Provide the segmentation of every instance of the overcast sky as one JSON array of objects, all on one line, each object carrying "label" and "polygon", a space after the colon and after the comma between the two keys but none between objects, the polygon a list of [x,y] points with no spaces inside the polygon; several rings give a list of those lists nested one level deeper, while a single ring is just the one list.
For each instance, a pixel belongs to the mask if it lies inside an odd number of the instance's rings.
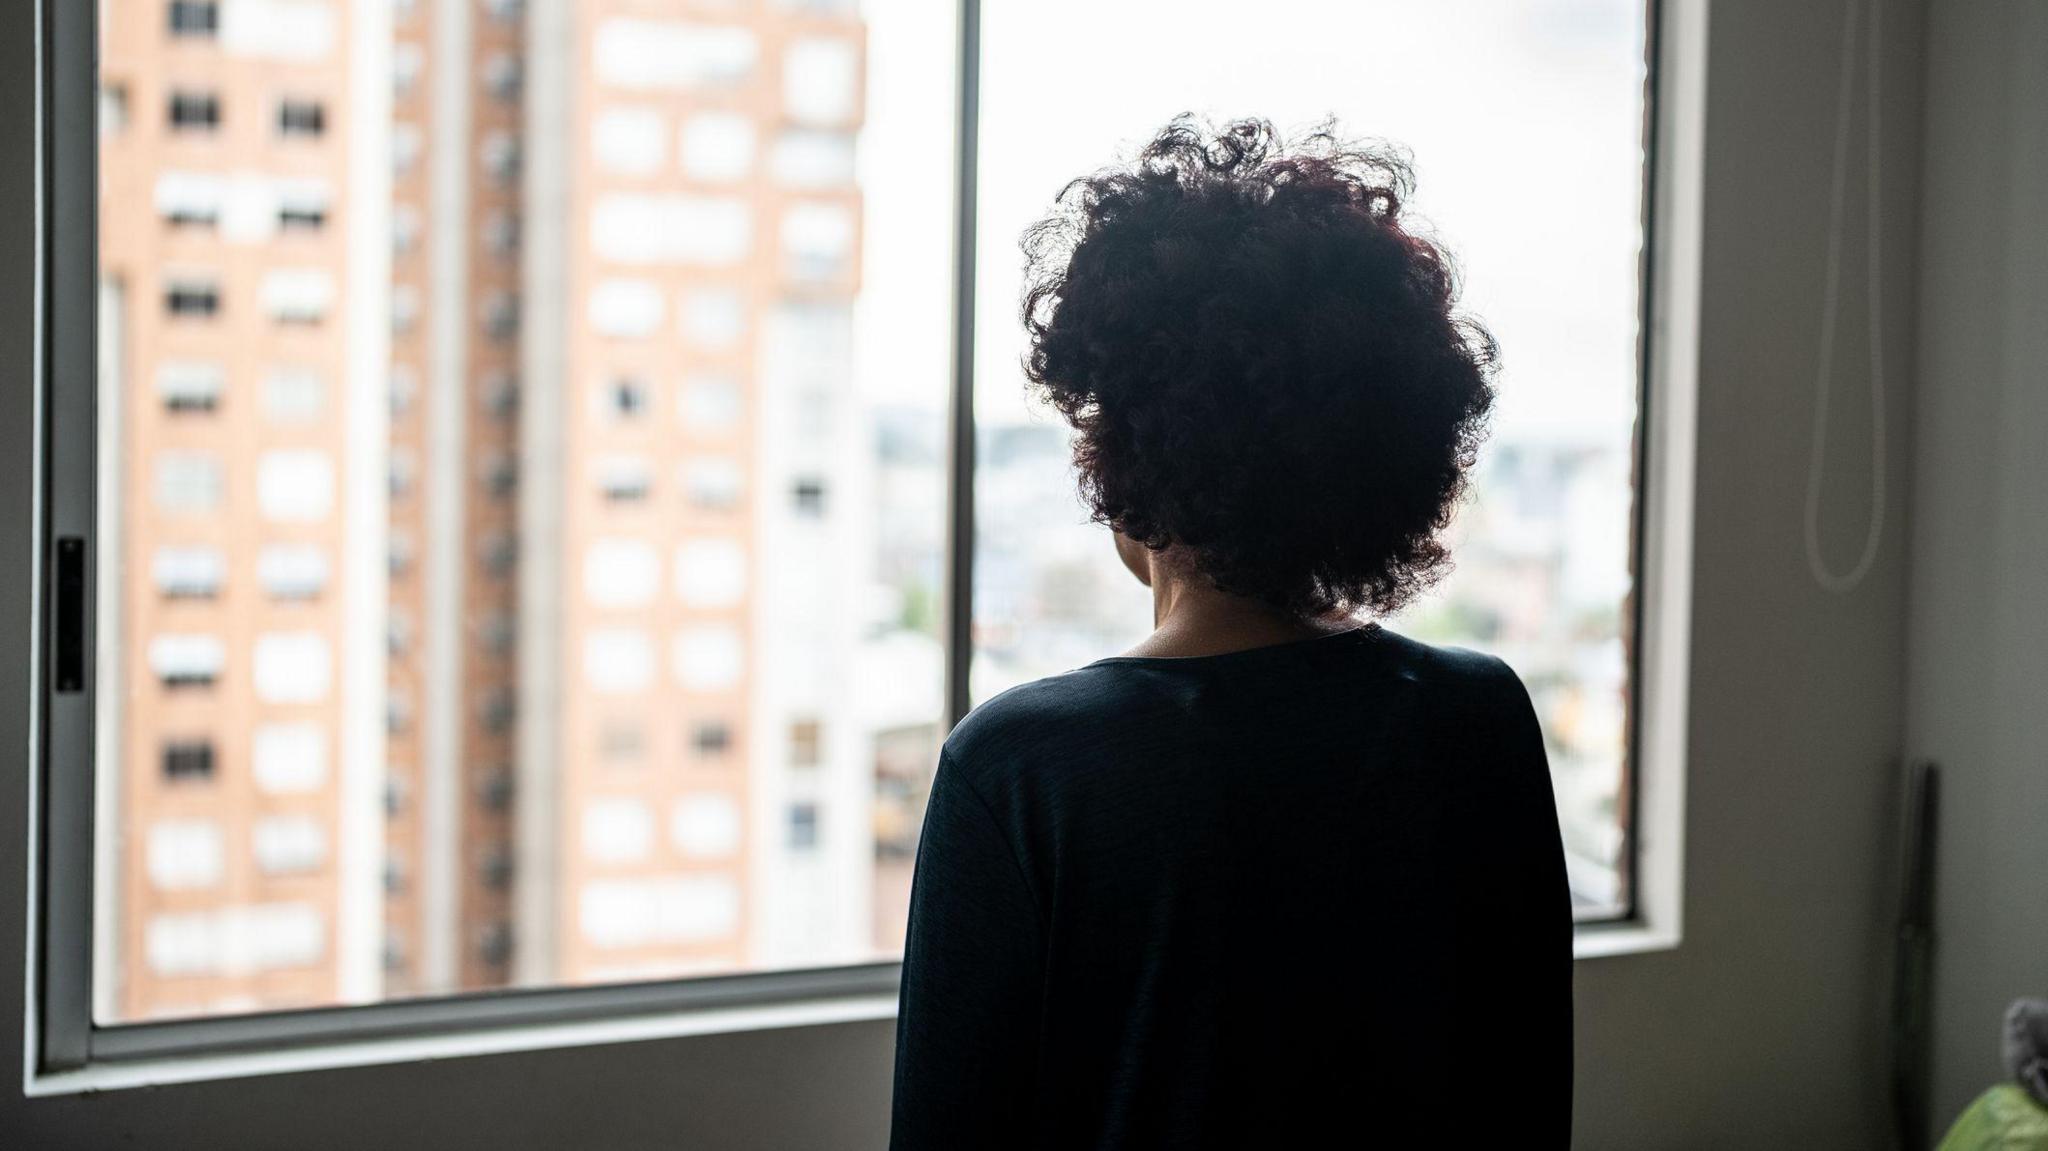
[{"label": "overcast sky", "polygon": [[[1412,151],[1420,185],[1413,207],[1453,249],[1466,276],[1465,305],[1488,323],[1504,348],[1497,435],[1625,441],[1633,409],[1641,165],[1641,4],[1632,0],[1259,0],[983,0],[977,411],[983,422],[1028,418],[1017,366],[1018,237],[1066,180],[1126,153],[1176,112],[1264,116],[1287,128],[1334,115],[1349,134],[1393,140]],[[944,0],[865,0],[870,40],[868,105],[859,176],[866,200],[866,281],[862,300],[860,388],[875,400],[943,405],[948,333],[954,6]]]}]

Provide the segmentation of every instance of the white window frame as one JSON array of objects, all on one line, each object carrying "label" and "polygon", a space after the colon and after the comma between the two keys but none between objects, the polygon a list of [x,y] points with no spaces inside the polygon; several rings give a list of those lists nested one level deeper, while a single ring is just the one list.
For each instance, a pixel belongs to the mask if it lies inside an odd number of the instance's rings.
[{"label": "white window frame", "polygon": [[[38,325],[35,640],[30,686],[36,709],[27,842],[29,931],[25,1094],[36,1096],[444,1057],[892,1018],[900,965],[893,963],[586,987],[557,987],[354,1007],[101,1026],[92,1022],[94,656],[95,420],[96,194],[97,147],[96,5],[44,0],[38,6]],[[1579,927],[1578,955],[1607,956],[1673,947],[1679,943],[1690,627],[1707,0],[1649,0],[1650,77],[1641,385],[1637,662],[1632,672],[1633,903],[1626,919]],[[967,712],[973,509],[972,344],[980,0],[960,0],[947,576],[947,719]],[[563,35],[568,0],[534,3],[526,17],[536,40]],[[534,202],[548,202],[567,165],[536,155],[525,173]]]}]

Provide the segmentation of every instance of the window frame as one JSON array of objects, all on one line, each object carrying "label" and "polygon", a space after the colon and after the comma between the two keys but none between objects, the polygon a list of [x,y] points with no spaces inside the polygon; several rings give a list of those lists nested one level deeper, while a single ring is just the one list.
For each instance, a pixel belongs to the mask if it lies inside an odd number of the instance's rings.
[{"label": "window frame", "polygon": [[[39,171],[37,441],[35,734],[29,828],[31,883],[27,1093],[37,1095],[420,1058],[893,1017],[900,962],[601,985],[518,988],[415,1000],[101,1026],[92,1017],[94,894],[96,816],[111,797],[95,794],[96,688],[97,391],[97,5],[45,0],[36,6]],[[1582,959],[1678,946],[1691,607],[1692,527],[1707,0],[1645,0],[1644,246],[1640,264],[1634,650],[1630,676],[1630,906],[1623,918],[1577,925],[1575,950]],[[981,0],[956,0],[954,242],[944,577],[945,721],[950,728],[970,707],[975,440],[973,388]],[[548,5],[526,15],[544,35]]]}]

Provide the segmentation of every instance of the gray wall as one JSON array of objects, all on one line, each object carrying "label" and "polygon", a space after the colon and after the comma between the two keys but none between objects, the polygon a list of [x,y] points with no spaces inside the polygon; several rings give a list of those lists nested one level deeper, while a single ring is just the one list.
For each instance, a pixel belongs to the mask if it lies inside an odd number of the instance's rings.
[{"label": "gray wall", "polygon": [[[1882,1049],[1887,925],[1902,691],[1905,532],[1891,530],[1865,583],[1847,596],[1822,592],[1805,569],[1802,523],[1816,371],[1843,3],[1714,0],[1710,19],[1696,557],[1684,945],[1673,953],[1579,965],[1579,1145],[1589,1148],[1866,1148],[1886,1146]],[[1884,306],[1892,460],[1905,458],[1910,383],[1921,4],[1883,2]],[[1848,568],[1861,544],[1869,493],[1869,434],[1861,244],[1846,269],[1821,539],[1835,569]],[[1847,235],[1863,235],[1863,196],[1852,180]],[[1903,507],[1907,478],[1894,470],[1886,484],[1891,508]],[[1862,120],[1855,121],[1850,171],[1862,170]]]},{"label": "gray wall", "polygon": [[1948,1118],[2000,1075],[1997,1040],[2000,1016],[2008,1001],[2023,994],[2048,997],[2048,4],[1983,0],[1931,0],[1929,22],[1920,330],[1908,681],[1908,747],[1944,768],[1937,905],[1935,1101],[1937,1114]]},{"label": "gray wall", "polygon": [[[1885,912],[1895,752],[1901,737],[1904,570],[1901,534],[1890,536],[1870,580],[1848,597],[1824,595],[1804,572],[1800,523],[1816,349],[1840,3],[1716,0],[1711,16],[1696,590],[1685,944],[1676,952],[1584,962],[1579,971],[1579,1145],[1588,1148],[1866,1148],[1882,1146],[1881,1027]],[[352,1146],[878,1148],[886,1125],[889,1025],[863,1025],[549,1052],[30,1101],[0,1087],[0,1145],[38,1148]],[[30,64],[29,3],[0,4],[0,222],[0,653],[0,772],[0,941],[24,938],[23,846],[26,815],[29,422]],[[1886,315],[1895,374],[1893,459],[1903,459],[1911,321],[1921,0],[1886,0]],[[1828,554],[1845,564],[1860,540],[1869,411],[1861,396],[1861,272],[1852,272],[1828,504]],[[0,945],[0,1025],[12,1029],[24,1011],[21,947]],[[1502,1034],[1482,1074],[1513,1073],[1512,1027]],[[19,1082],[20,1045],[0,1041],[0,1084]],[[1890,477],[1893,507],[1904,506],[1903,476]]]}]

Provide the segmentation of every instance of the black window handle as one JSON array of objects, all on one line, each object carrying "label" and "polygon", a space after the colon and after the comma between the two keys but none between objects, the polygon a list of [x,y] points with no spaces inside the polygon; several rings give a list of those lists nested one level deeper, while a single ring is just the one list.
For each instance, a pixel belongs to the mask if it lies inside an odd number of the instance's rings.
[{"label": "black window handle", "polygon": [[86,553],[84,538],[66,535],[57,541],[55,582],[56,588],[55,637],[55,690],[60,693],[81,693],[85,686]]}]

